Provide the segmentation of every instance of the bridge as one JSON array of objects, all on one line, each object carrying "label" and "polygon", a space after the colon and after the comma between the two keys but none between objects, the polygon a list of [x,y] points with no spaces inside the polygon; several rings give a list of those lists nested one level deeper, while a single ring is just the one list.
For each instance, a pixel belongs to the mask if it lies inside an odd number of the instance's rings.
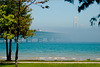
[{"label": "bridge", "polygon": [[[29,39],[20,38],[19,41],[21,43],[27,42],[25,43],[30,42],[55,42],[57,40],[54,38],[27,38]],[[0,43],[6,43],[6,40],[2,39],[0,39]],[[14,38],[12,41],[13,42],[15,42]]]},{"label": "bridge", "polygon": [[[37,36],[29,37],[27,39],[21,38],[19,38],[19,41],[20,43],[27,42],[25,43],[30,42],[55,42],[58,37],[57,38],[56,33],[48,32],[36,32]],[[2,39],[0,39],[0,43],[6,43],[6,39],[5,41],[2,37]],[[14,38],[12,41],[13,42],[15,42]]]}]

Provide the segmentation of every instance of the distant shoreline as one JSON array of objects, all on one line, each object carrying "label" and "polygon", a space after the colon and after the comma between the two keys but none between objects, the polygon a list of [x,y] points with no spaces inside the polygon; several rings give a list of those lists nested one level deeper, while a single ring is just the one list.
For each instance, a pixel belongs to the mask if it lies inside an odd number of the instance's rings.
[{"label": "distant shoreline", "polygon": [[[35,57],[33,58],[26,58],[22,59],[20,58],[17,60],[22,61],[100,61],[100,58],[96,58],[92,59],[90,58],[86,59],[78,58],[71,58],[59,57]],[[0,61],[2,61],[6,60],[6,58],[4,59],[5,58],[1,59],[0,57]],[[14,58],[11,59],[14,60]]]},{"label": "distant shoreline", "polygon": [[[100,57],[96,58],[90,58],[92,57],[88,58],[84,57],[85,58],[72,57],[64,57],[54,56],[48,57],[50,56],[40,57],[29,57],[25,56],[27,57],[20,57],[17,59],[22,60],[37,60],[50,61],[60,61],[58,60],[63,61],[71,61],[69,60],[79,61],[92,60],[94,60],[99,61],[100,59]],[[6,60],[6,57],[4,57],[0,56],[0,60]],[[16,58],[13,56],[12,59],[13,60]]]}]

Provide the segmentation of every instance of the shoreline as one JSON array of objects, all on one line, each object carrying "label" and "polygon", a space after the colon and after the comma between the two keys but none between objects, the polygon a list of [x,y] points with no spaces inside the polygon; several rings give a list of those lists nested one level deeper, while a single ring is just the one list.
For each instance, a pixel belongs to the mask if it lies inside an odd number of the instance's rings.
[{"label": "shoreline", "polygon": [[[62,61],[68,61],[72,60],[76,61],[80,61],[93,60],[100,61],[100,58],[83,58],[71,57],[19,57],[19,60],[37,60],[50,61],[56,61],[54,60],[59,61],[59,60]],[[6,60],[6,57],[0,57],[0,60]],[[12,57],[12,61],[13,60],[16,58]]]}]

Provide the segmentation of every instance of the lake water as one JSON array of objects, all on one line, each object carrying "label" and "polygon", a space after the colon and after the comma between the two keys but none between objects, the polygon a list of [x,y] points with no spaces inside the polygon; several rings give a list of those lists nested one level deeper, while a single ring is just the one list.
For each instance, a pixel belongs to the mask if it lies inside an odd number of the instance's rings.
[{"label": "lake water", "polygon": [[[89,59],[96,60],[100,60],[100,40],[99,42],[100,38],[100,34],[98,32],[95,36],[94,33],[94,31],[89,30],[84,32],[84,30],[83,32],[78,30],[76,33],[75,29],[73,32],[71,29],[71,32],[64,33],[60,33],[46,32],[37,32],[37,36],[35,36],[32,38],[28,38],[28,40],[24,40],[24,38],[22,43],[21,40],[22,40],[20,37],[19,50],[19,59],[32,60],[84,60]],[[6,45],[1,39],[0,42],[0,59],[6,59]],[[15,55],[16,46],[16,42],[15,44],[13,39],[12,48],[12,59],[14,59]],[[86,33],[85,32],[88,32],[88,34]]]},{"label": "lake water", "polygon": [[[34,42],[36,43],[29,42],[31,43],[20,43],[19,46],[19,59],[34,60],[83,60],[90,59],[88,58],[95,60],[93,59],[97,60],[100,60],[100,43],[52,43],[46,42],[48,43],[44,42],[46,43],[40,42],[41,43]],[[6,47],[5,44],[1,43],[3,44],[0,44],[0,59],[5,59],[6,54],[5,47]],[[15,51],[16,47],[15,49],[16,44],[14,42],[12,45],[12,57],[14,60]]]}]

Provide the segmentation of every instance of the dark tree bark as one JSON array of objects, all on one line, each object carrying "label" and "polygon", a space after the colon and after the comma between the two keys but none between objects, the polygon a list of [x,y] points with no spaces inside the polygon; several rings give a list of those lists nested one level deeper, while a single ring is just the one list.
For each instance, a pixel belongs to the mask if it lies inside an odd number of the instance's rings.
[{"label": "dark tree bark", "polygon": [[11,61],[11,55],[12,49],[11,51],[12,45],[12,39],[10,39],[9,50],[9,56],[8,60]]},{"label": "dark tree bark", "polygon": [[6,37],[6,61],[8,61],[8,56],[9,58],[8,51],[8,41]]},{"label": "dark tree bark", "polygon": [[15,63],[16,67],[18,67],[17,63],[18,59],[18,54],[19,42],[19,34],[17,37],[17,41],[16,52],[15,59]]},{"label": "dark tree bark", "polygon": [[15,61],[15,67],[18,67],[17,60],[18,62],[18,54],[19,42],[19,29],[20,17],[20,4],[21,0],[19,0],[19,9],[18,16],[19,14],[18,18],[18,22],[17,31],[17,44],[16,48]]}]

